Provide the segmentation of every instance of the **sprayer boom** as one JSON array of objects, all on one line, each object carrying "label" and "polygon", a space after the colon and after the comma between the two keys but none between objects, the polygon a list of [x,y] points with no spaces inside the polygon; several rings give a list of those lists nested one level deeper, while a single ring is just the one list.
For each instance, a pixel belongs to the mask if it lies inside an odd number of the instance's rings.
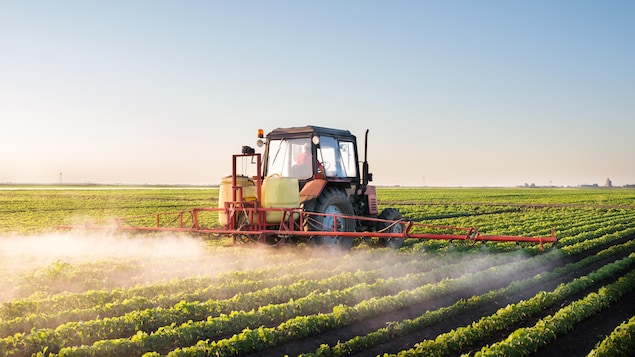
[{"label": "sprayer boom", "polygon": [[[309,241],[318,237],[336,237],[340,239],[364,239],[373,238],[389,240],[422,239],[481,242],[489,241],[498,242],[523,242],[540,244],[541,251],[544,243],[556,243],[557,239],[553,228],[550,236],[534,237],[503,235],[482,235],[477,228],[433,225],[419,223],[403,219],[395,220],[324,213],[307,212],[299,208],[262,208],[251,202],[227,210],[220,208],[197,208],[184,211],[153,214],[114,219],[110,222],[95,224],[89,222],[79,226],[58,226],[62,229],[111,230],[133,232],[176,232],[223,236],[231,236],[234,243],[252,242],[278,245],[291,238],[303,238]],[[241,226],[208,227],[203,224],[203,220],[210,221],[210,215],[226,214],[231,217],[241,214]],[[372,231],[339,231],[337,221],[350,220],[359,222],[361,226],[389,227],[387,229]],[[278,225],[259,224],[257,217],[262,217],[273,213],[282,217]],[[314,221],[325,222],[333,222],[332,226],[323,225],[319,231],[312,231],[304,229],[309,223]]]},{"label": "sprayer boom", "polygon": [[[385,246],[398,249],[406,239],[426,239],[538,243],[542,249],[544,243],[556,243],[554,231],[547,237],[528,237],[497,235],[481,235],[477,228],[426,225],[405,219],[396,208],[387,208],[379,212],[375,186],[369,185],[372,178],[367,159],[368,129],[364,138],[364,154],[361,168],[356,138],[350,131],[313,126],[274,129],[265,138],[263,130],[258,131],[258,144],[265,147],[264,155],[247,146],[243,146],[242,153],[232,155],[232,174],[222,179],[219,191],[218,207],[196,208],[190,210],[116,219],[105,225],[84,224],[81,229],[111,229],[144,232],[170,231],[232,236],[234,242],[255,242],[277,245],[286,241],[311,242],[332,248],[347,249],[351,247],[354,239],[376,238]],[[239,167],[244,170],[248,167],[257,174],[250,177],[238,172]],[[60,228],[77,228],[69,225]]]}]

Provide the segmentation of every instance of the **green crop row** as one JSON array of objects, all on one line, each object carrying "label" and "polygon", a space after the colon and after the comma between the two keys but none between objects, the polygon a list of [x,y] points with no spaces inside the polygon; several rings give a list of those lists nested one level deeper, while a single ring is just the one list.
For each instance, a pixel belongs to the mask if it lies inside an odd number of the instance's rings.
[{"label": "green crop row", "polygon": [[[270,303],[255,309],[257,302],[250,306],[239,306],[230,299],[226,304],[231,304],[221,313],[216,312],[221,302],[212,301],[200,304],[181,304],[193,312],[186,316],[180,317],[166,314],[166,319],[154,314],[156,324],[163,327],[151,334],[139,332],[130,339],[124,338],[116,340],[98,341],[92,346],[73,347],[60,350],[60,355],[107,355],[113,352],[111,348],[116,348],[116,352],[127,355],[137,354],[160,347],[166,348],[177,341],[184,344],[196,342],[187,340],[189,338],[196,338],[202,334],[206,336],[214,336],[239,332],[246,327],[270,323],[300,314],[316,313],[328,306],[344,303],[356,303],[370,296],[380,296],[398,291],[407,284],[421,284],[432,281],[445,272],[441,268],[416,274],[409,274],[400,278],[378,279],[371,284],[361,282],[340,290],[335,278],[320,285],[305,281],[282,288],[291,297],[287,303]],[[475,261],[468,260],[454,266],[448,264],[445,269],[463,270]],[[497,259],[488,259],[487,264],[493,264],[516,259],[512,256],[502,256]],[[63,345],[77,344],[80,342],[68,342]],[[294,300],[291,296],[305,295]],[[351,281],[346,279],[344,286]],[[183,325],[178,325],[178,321],[182,321]],[[201,312],[194,315],[195,310]],[[85,344],[90,341],[81,341]],[[200,318],[207,315],[211,317]]]},{"label": "green crop row", "polygon": [[532,327],[518,329],[512,333],[504,340],[482,349],[476,356],[508,356],[512,353],[516,356],[527,356],[556,339],[558,335],[564,334],[572,329],[574,325],[593,315],[605,309],[624,295],[631,292],[635,289],[635,271],[631,271],[616,282],[605,286],[581,299],[573,302],[559,310],[554,314],[540,320]]},{"label": "green crop row", "polygon": [[[298,260],[282,254],[268,254],[261,252],[270,261],[267,267],[244,271],[238,270],[230,270],[224,273],[220,273],[215,276],[191,277],[180,279],[172,279],[168,282],[137,286],[130,288],[119,288],[104,290],[91,290],[80,293],[55,294],[50,296],[40,296],[33,298],[14,299],[0,304],[0,320],[8,320],[33,314],[45,314],[73,309],[90,308],[96,305],[106,305],[117,301],[139,297],[151,298],[166,295],[181,294],[207,288],[213,289],[213,285],[225,285],[234,283],[238,280],[267,283],[268,278],[279,276],[278,271],[303,271],[310,267],[321,264],[324,259],[310,258]],[[124,263],[119,260],[110,260],[85,263],[76,268],[83,274],[80,278],[88,276],[84,272],[96,269],[102,271],[117,271],[122,270],[125,275],[138,268],[139,263],[132,259],[126,259]],[[245,259],[245,251],[236,250],[226,253],[225,261],[240,261]],[[166,264],[161,262],[157,262],[150,264],[143,262],[142,270],[151,271],[155,270],[155,264]],[[354,266],[349,264],[351,270],[363,269],[360,265]],[[47,275],[38,273],[47,269],[38,269],[32,275]],[[52,266],[57,270],[62,263],[56,262]],[[343,257],[341,261],[345,264],[350,259]]]},{"label": "green crop row", "polygon": [[[6,336],[20,332],[28,332],[32,327],[51,328],[63,323],[73,321],[86,321],[97,318],[115,317],[136,310],[155,308],[167,308],[181,301],[206,301],[212,299],[227,299],[239,293],[244,299],[261,289],[266,289],[271,293],[301,279],[316,281],[323,280],[322,285],[330,283],[329,277],[345,274],[356,280],[362,273],[367,281],[380,277],[397,277],[413,271],[426,271],[436,267],[440,260],[419,259],[420,256],[406,255],[389,269],[379,268],[372,258],[374,251],[366,251],[367,259],[353,259],[349,256],[344,256],[338,259],[339,265],[329,264],[330,259],[316,259],[296,260],[280,265],[246,271],[234,271],[222,274],[214,278],[210,277],[175,279],[165,284],[155,284],[128,289],[116,289],[108,291],[89,291],[83,294],[64,294],[45,299],[32,298],[16,300],[2,304],[0,312],[4,318],[0,319],[0,336]],[[444,261],[448,264],[459,259],[448,256]],[[468,255],[461,255],[460,261],[472,261]],[[316,266],[324,266],[324,268],[307,269]],[[286,272],[281,276],[279,271]]]},{"label": "green crop row", "polygon": [[[422,283],[446,274],[445,270],[437,269],[394,279],[378,279],[378,271],[371,271],[336,275],[320,281],[302,279],[293,284],[260,290],[249,294],[240,294],[224,301],[212,300],[204,302],[181,302],[169,309],[147,309],[128,313],[118,317],[99,319],[79,323],[71,322],[59,326],[54,330],[44,328],[26,335],[18,334],[0,340],[0,351],[10,354],[16,353],[29,354],[45,348],[51,351],[57,351],[62,346],[86,344],[105,339],[134,335],[138,331],[150,331],[176,323],[184,323],[190,320],[204,320],[210,316],[219,316],[219,321],[224,319],[222,316],[233,311],[249,311],[266,302],[285,301],[292,299],[299,299],[282,305],[296,306],[304,301],[302,297],[317,293],[326,299],[336,295],[331,289],[355,284],[345,289],[346,294],[342,296],[348,299],[361,299],[371,291],[378,291],[384,294],[397,290],[407,284]],[[501,255],[493,259],[479,258],[487,264],[492,264],[514,260],[515,256]],[[454,268],[458,271],[471,264],[475,264],[474,260],[464,260],[454,265],[446,265],[445,268]],[[378,280],[369,286],[365,281]],[[262,318],[267,319],[269,315],[265,314]],[[319,307],[327,306],[326,302]],[[429,264],[422,262],[425,267]]]},{"label": "green crop row", "polygon": [[635,315],[628,320],[619,325],[603,340],[589,353],[588,357],[627,357],[635,355]]},{"label": "green crop row", "polygon": [[305,357],[314,356],[332,357],[337,356],[345,356],[362,352],[367,349],[389,341],[396,337],[418,331],[433,323],[456,316],[462,313],[512,294],[542,283],[558,278],[613,255],[617,252],[635,247],[635,241],[631,240],[623,244],[612,246],[577,262],[568,264],[562,267],[555,268],[553,271],[539,274],[529,278],[512,282],[507,287],[491,291],[487,293],[470,297],[466,300],[462,299],[450,306],[427,312],[416,318],[392,323],[388,326],[362,336],[357,336],[347,341],[339,342],[333,346],[323,344],[313,353],[304,354]]},{"label": "green crop row", "polygon": [[[476,272],[472,274],[465,274],[453,279],[445,279],[435,284],[426,284],[410,290],[403,290],[396,294],[382,297],[364,299],[355,305],[343,304],[335,306],[332,312],[309,315],[301,313],[276,327],[266,328],[262,326],[254,330],[248,329],[227,339],[212,341],[200,341],[196,345],[186,348],[179,348],[169,353],[168,356],[186,356],[231,355],[256,352],[261,349],[273,346],[284,341],[289,341],[305,337],[334,328],[348,325],[366,318],[415,304],[419,304],[428,299],[445,295],[478,284],[482,284],[496,277],[500,279],[511,271],[521,271],[537,264],[542,264],[539,260],[528,259],[509,263],[503,266],[498,266]],[[555,254],[550,256],[544,255],[545,259],[553,259]]]},{"label": "green crop row", "polygon": [[[610,278],[625,271],[630,270],[635,262],[635,253],[619,261],[604,266],[593,273],[583,277],[577,278],[568,283],[561,284],[552,292],[540,292],[533,297],[515,304],[511,304],[498,310],[495,314],[484,317],[468,326],[461,327],[440,335],[433,340],[426,340],[417,344],[414,348],[395,354],[400,357],[409,356],[419,356],[424,354],[428,356],[444,356],[461,350],[481,340],[495,332],[503,330],[512,326],[517,323],[586,289],[599,281]],[[500,347],[485,348],[481,351],[486,355],[497,350],[501,351],[503,355],[508,355],[513,349],[508,348],[509,344],[505,344]],[[624,276],[629,284],[635,283],[635,271]],[[518,342],[522,345],[523,341],[519,340],[513,346],[519,348]],[[510,341],[516,339],[510,337]],[[525,345],[530,342],[524,341]],[[513,355],[518,355],[515,351]]]}]

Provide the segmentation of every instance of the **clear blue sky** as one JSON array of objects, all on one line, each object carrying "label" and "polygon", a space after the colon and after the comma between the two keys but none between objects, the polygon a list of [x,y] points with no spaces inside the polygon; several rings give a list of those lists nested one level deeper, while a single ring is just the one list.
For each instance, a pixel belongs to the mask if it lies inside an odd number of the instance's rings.
[{"label": "clear blue sky", "polygon": [[231,171],[230,157],[244,145],[254,145],[256,130],[309,124],[349,129],[360,137],[370,128],[369,159],[376,184],[447,186],[553,185],[603,184],[608,176],[616,185],[635,184],[635,2],[631,1],[19,1],[0,2],[0,182],[58,182],[61,171],[65,182],[214,184]]}]

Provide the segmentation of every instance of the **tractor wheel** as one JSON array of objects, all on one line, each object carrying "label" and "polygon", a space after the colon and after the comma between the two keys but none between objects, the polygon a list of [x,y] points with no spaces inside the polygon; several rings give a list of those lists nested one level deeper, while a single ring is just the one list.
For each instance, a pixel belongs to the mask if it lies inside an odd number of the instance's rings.
[{"label": "tractor wheel", "polygon": [[[315,231],[332,231],[336,226],[338,231],[347,232],[351,232],[355,230],[355,223],[354,219],[345,219],[336,217],[335,215],[353,215],[354,211],[353,206],[344,192],[332,187],[325,189],[317,199],[315,212],[329,214],[329,216],[314,216],[309,225],[310,230]],[[353,237],[331,236],[313,236],[313,243],[333,249],[349,250],[352,246],[353,242]]]},{"label": "tractor wheel", "polygon": [[[403,233],[404,227],[402,223],[380,222],[377,226],[377,232],[394,233]],[[394,208],[386,208],[380,214],[377,218],[394,221],[396,222],[403,218],[401,212]],[[379,240],[382,245],[393,249],[397,249],[401,247],[404,242],[404,238],[380,238]]]}]

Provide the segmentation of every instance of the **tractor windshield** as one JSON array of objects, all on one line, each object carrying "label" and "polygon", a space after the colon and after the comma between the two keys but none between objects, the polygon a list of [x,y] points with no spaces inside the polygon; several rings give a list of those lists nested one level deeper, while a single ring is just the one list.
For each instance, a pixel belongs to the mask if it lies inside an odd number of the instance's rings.
[{"label": "tractor windshield", "polygon": [[306,179],[312,176],[313,172],[313,164],[311,148],[311,143],[309,138],[269,140],[268,145],[268,153],[266,174],[270,176],[276,174],[285,177],[294,177],[300,179]]}]

